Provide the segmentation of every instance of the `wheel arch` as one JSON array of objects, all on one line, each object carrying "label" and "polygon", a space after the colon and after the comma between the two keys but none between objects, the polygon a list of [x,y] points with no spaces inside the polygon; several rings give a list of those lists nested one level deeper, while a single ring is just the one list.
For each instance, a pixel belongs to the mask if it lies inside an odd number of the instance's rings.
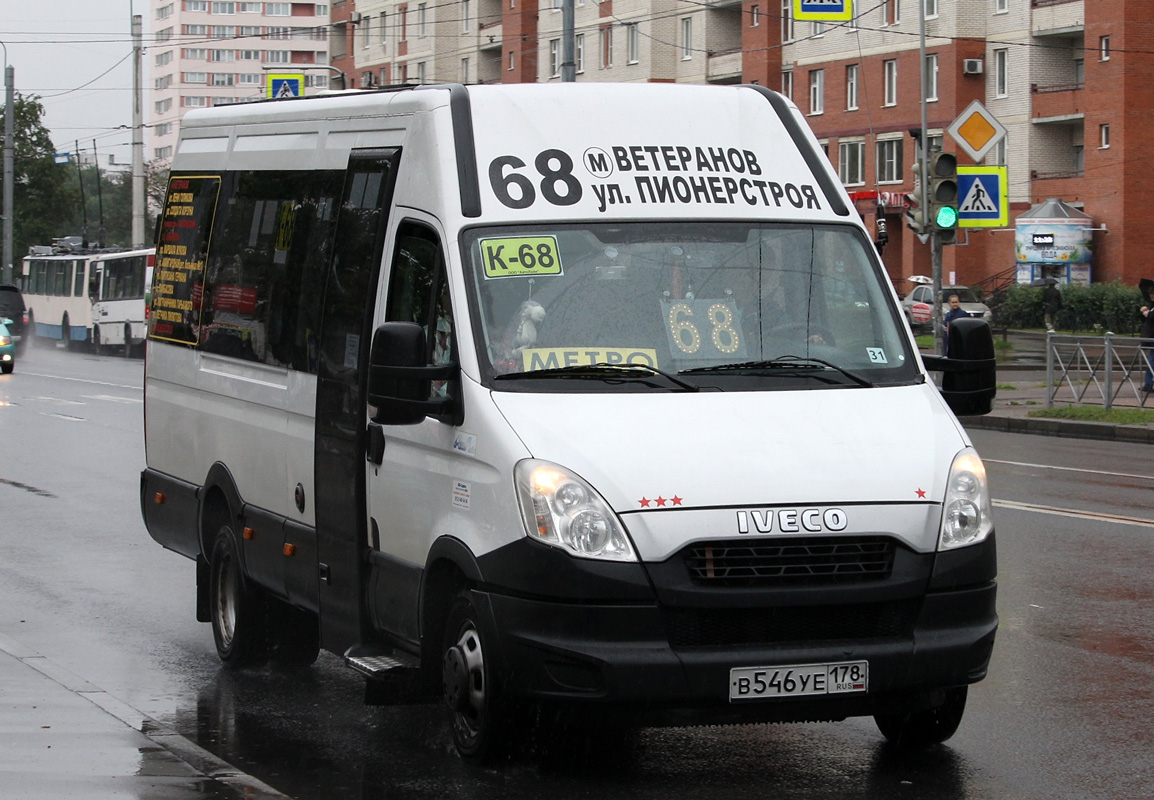
[{"label": "wheel arch", "polygon": [[241,520],[243,503],[235,481],[226,465],[216,461],[209,470],[203,485],[199,513],[200,551],[206,558],[210,555],[214,539],[221,525]]},{"label": "wheel arch", "polygon": [[474,555],[464,543],[453,537],[443,536],[434,541],[428,556],[422,578],[420,600],[420,637],[422,665],[426,674],[440,678],[441,647],[444,626],[455,597],[462,590],[480,585],[483,581],[483,576]]}]

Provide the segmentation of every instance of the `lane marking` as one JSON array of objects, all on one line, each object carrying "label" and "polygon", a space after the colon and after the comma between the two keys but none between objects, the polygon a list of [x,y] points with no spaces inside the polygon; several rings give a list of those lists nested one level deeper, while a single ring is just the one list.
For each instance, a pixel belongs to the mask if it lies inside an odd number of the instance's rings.
[{"label": "lane marking", "polygon": [[133,390],[142,391],[141,385],[128,385],[66,376],[29,372],[25,369],[21,374],[29,376],[84,383],[101,386],[105,386]]},{"label": "lane marking", "polygon": [[128,398],[119,396],[107,395],[98,395],[92,396],[84,395],[85,399],[99,400],[122,403],[143,404],[143,398]]},{"label": "lane marking", "polygon": [[986,463],[993,463],[1014,466],[1072,472],[1126,478],[1154,481],[1154,475],[1144,475],[1104,471],[1051,465],[990,459],[982,459]]},{"label": "lane marking", "polygon": [[1154,520],[1121,515],[1064,508],[996,499],[991,501],[993,506],[1012,510],[1025,511],[1077,518],[1095,521],[1138,526],[1154,528]]}]

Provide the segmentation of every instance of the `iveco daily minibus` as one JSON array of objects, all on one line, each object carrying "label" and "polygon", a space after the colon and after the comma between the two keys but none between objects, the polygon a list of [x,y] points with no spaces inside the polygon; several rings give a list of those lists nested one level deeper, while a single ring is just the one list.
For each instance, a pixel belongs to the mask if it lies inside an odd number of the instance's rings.
[{"label": "iveco daily minibus", "polygon": [[[992,336],[981,320],[955,322],[947,357],[920,358],[877,253],[822,150],[790,100],[757,86],[561,85],[408,87],[196,110],[183,119],[158,236],[147,340],[143,517],[155,541],[197,562],[197,618],[211,623],[220,659],[232,666],[272,659],[309,664],[323,647],[366,676],[369,702],[442,699],[461,755],[484,760],[506,744],[511,723],[526,706],[566,717],[641,724],[875,718],[885,737],[913,744],[946,740],[961,722],[969,685],[985,677],[996,631],[994,531],[984,467],[953,412],[987,413],[994,391]],[[926,433],[916,450],[901,435],[912,428]],[[940,391],[926,367],[943,372]]]}]

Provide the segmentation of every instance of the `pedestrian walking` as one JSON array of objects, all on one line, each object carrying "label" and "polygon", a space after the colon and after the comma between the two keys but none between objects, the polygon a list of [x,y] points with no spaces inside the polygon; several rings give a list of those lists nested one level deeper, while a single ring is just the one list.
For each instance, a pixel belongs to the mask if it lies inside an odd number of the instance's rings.
[{"label": "pedestrian walking", "polygon": [[1151,294],[1154,289],[1154,280],[1140,279],[1139,287],[1145,303],[1140,309],[1142,320],[1140,326],[1140,336],[1142,340],[1145,369],[1144,381],[1142,391],[1148,393],[1154,390],[1154,312],[1154,299]]},{"label": "pedestrian walking", "polygon": [[955,294],[951,294],[948,298],[949,310],[945,315],[943,320],[944,330],[944,341],[945,355],[949,356],[949,339],[950,325],[952,321],[961,317],[968,317],[968,313],[961,308],[959,295]]},{"label": "pedestrian walking", "polygon": [[1063,304],[1061,292],[1057,288],[1055,283],[1048,283],[1043,290],[1042,297],[1044,313],[1044,319],[1047,331],[1052,332],[1056,332],[1056,318],[1058,313],[1061,309]]}]

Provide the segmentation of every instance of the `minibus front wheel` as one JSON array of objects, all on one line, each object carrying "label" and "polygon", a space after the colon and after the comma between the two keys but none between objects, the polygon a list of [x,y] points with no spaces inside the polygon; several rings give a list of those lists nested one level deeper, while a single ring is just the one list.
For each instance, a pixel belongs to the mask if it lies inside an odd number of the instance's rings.
[{"label": "minibus front wheel", "polygon": [[442,681],[443,698],[450,711],[450,726],[455,747],[463,759],[486,763],[496,758],[507,743],[505,733],[507,716],[492,679],[494,673],[493,664],[486,661],[487,651],[477,611],[469,592],[465,590],[458,594],[448,612],[443,638]]},{"label": "minibus front wheel", "polygon": [[904,713],[882,714],[875,715],[875,722],[881,732],[892,745],[901,749],[914,750],[946,742],[956,732],[964,715],[969,687],[963,686],[944,690],[944,701],[934,706]]}]

